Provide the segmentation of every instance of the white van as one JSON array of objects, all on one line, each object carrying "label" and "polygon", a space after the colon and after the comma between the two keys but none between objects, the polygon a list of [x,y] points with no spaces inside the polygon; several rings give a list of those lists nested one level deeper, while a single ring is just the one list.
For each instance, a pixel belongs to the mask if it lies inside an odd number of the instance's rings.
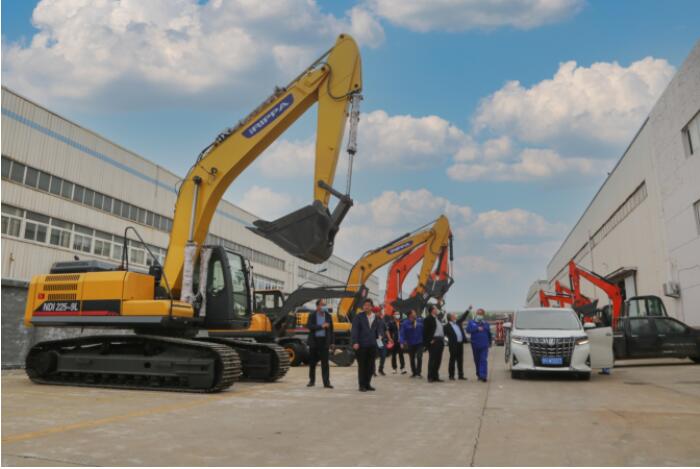
[{"label": "white van", "polygon": [[597,328],[587,324],[585,329],[575,312],[569,308],[526,308],[515,312],[512,323],[506,323],[507,333],[505,356],[506,366],[511,373],[512,378],[518,378],[527,373],[543,371],[552,372],[573,373],[584,379],[590,379],[592,369],[613,367],[613,335],[610,327]]}]

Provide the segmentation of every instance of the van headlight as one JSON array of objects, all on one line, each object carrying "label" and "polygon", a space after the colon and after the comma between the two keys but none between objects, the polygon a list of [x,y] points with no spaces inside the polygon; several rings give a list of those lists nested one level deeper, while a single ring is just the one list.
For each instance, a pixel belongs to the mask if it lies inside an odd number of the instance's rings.
[{"label": "van headlight", "polygon": [[589,343],[590,341],[590,339],[586,336],[582,337],[580,337],[576,339],[576,345],[584,345]]},{"label": "van headlight", "polygon": [[527,338],[522,336],[512,336],[511,338],[514,343],[521,345],[527,345]]}]

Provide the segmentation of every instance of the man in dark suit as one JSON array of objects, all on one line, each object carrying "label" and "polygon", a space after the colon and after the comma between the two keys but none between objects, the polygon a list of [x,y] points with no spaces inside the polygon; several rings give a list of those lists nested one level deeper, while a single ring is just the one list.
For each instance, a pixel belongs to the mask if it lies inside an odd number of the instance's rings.
[{"label": "man in dark suit", "polygon": [[371,299],[366,299],[363,303],[362,308],[362,312],[356,315],[352,322],[351,331],[351,340],[352,346],[355,351],[358,365],[358,383],[360,392],[374,391],[376,389],[371,386],[372,370],[372,365],[377,354],[378,323],[379,319],[372,313],[373,303]]},{"label": "man in dark suit", "polygon": [[439,311],[436,305],[429,306],[430,315],[424,320],[423,337],[424,346],[429,350],[428,371],[428,382],[443,382],[439,377],[439,370],[441,363],[444,347],[444,327],[441,321],[437,316]]},{"label": "man in dark suit", "polygon": [[308,343],[310,349],[309,364],[309,382],[306,386],[311,387],[315,385],[315,379],[316,365],[320,360],[321,364],[323,382],[325,388],[334,388],[330,383],[329,372],[329,349],[334,343],[334,335],[332,318],[326,307],[326,303],[322,298],[316,301],[316,311],[308,314],[307,323],[307,329],[309,330]]},{"label": "man in dark suit", "polygon": [[445,335],[448,339],[449,361],[448,371],[450,380],[455,380],[455,364],[458,372],[458,379],[465,380],[463,365],[464,349],[464,344],[467,340],[464,328],[464,323],[471,310],[469,309],[458,319],[456,313],[448,313],[449,322],[445,327]]}]

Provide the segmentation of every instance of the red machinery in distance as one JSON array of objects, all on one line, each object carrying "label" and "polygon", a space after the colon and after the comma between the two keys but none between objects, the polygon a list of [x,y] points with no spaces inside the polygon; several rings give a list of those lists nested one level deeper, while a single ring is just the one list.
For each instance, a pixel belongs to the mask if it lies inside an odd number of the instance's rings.
[{"label": "red machinery in distance", "polygon": [[554,301],[558,302],[559,306],[562,307],[566,305],[573,305],[573,296],[563,293],[558,293],[546,292],[543,290],[539,290],[540,305],[543,307],[550,307],[553,305],[550,303]]},{"label": "red machinery in distance", "polygon": [[415,288],[407,299],[401,299],[401,291],[408,274],[425,256],[426,244],[422,245],[397,260],[391,265],[387,274],[387,284],[384,302],[384,310],[386,315],[393,315],[396,310],[401,314],[407,313],[411,309],[423,307],[421,303],[431,297],[442,298],[453,282],[451,275],[450,277],[449,257],[451,250],[451,241],[449,251],[445,247],[438,260],[438,264],[435,270],[431,275],[425,290],[425,298],[417,298]]},{"label": "red machinery in distance", "polygon": [[604,291],[609,298],[612,304],[611,325],[615,329],[618,318],[623,314],[623,300],[622,293],[619,287],[611,283],[601,276],[578,265],[573,260],[569,262],[569,275],[573,297],[573,307],[584,315],[584,318],[589,318],[594,315],[597,307],[597,301],[592,301],[581,293],[580,283],[582,278],[588,281],[596,287]]}]

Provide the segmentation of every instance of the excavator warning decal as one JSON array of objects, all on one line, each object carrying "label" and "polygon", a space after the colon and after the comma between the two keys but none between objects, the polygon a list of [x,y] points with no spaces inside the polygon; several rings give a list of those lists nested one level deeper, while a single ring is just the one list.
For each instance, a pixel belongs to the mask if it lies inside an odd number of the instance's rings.
[{"label": "excavator warning decal", "polygon": [[246,138],[250,138],[256,135],[260,131],[275,120],[293,104],[294,98],[292,94],[289,94],[269,110],[259,119],[244,130],[243,134]]}]

